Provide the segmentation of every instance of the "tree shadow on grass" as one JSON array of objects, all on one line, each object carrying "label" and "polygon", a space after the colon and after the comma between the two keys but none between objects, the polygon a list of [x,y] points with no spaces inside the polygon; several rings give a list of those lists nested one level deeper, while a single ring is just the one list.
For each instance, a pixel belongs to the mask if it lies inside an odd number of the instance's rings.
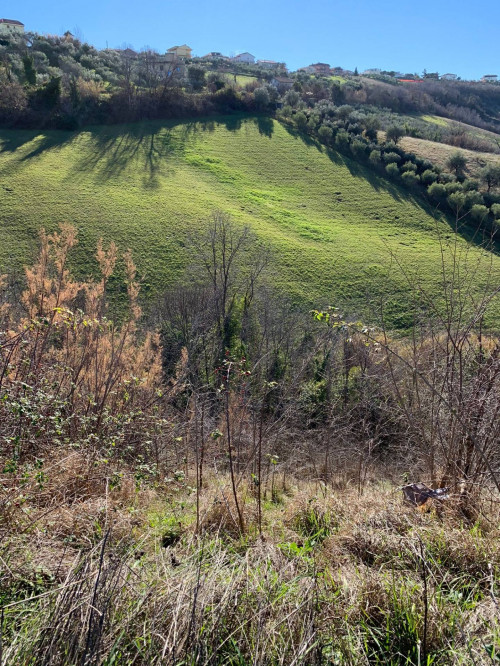
[{"label": "tree shadow on grass", "polygon": [[91,138],[86,148],[85,154],[76,162],[68,175],[67,179],[73,181],[86,178],[90,175],[99,182],[106,182],[118,178],[127,169],[135,165],[142,176],[144,188],[159,188],[158,176],[161,169],[166,174],[174,172],[169,159],[178,150],[178,140],[170,128],[158,123],[137,123],[125,126],[111,126],[101,127],[90,130]]},{"label": "tree shadow on grass", "polygon": [[[207,118],[195,119],[190,121],[160,120],[140,122],[126,125],[102,126],[88,129],[91,135],[91,140],[85,156],[78,160],[68,177],[72,180],[87,177],[90,172],[99,182],[106,182],[118,177],[135,162],[143,174],[143,186],[149,188],[157,188],[160,184],[158,176],[160,172],[167,175],[175,173],[171,157],[183,155],[190,137],[199,133],[213,132],[220,126],[229,131],[236,132],[241,128],[243,122],[248,116],[216,116]],[[272,131],[266,124],[267,132]]]},{"label": "tree shadow on grass", "polygon": [[[0,160],[3,155],[10,154],[15,158],[9,160],[7,166],[1,165],[0,172],[7,172],[17,168],[47,151],[60,148],[74,139],[76,133],[72,132],[55,130],[51,131],[27,130],[0,130]],[[30,144],[32,144],[26,151],[25,148]]]},{"label": "tree shadow on grass", "polygon": [[273,119],[268,116],[258,116],[253,118],[253,122],[258,126],[259,134],[267,137],[271,139],[274,131],[274,123]]}]

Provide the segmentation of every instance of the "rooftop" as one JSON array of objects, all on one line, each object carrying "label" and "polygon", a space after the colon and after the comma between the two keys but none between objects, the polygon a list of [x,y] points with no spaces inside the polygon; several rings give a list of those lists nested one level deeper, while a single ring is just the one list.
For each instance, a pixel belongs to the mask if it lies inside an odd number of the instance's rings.
[{"label": "rooftop", "polygon": [[1,20],[0,18],[0,23],[5,23],[15,25],[23,26],[25,25],[21,22],[17,20],[14,20],[2,18]]}]

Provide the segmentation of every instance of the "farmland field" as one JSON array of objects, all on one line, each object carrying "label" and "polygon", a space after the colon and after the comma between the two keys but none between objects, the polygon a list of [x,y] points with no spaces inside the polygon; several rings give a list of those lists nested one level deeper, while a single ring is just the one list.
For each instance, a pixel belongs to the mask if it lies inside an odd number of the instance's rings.
[{"label": "farmland field", "polygon": [[[440,293],[442,255],[438,237],[454,240],[449,222],[436,215],[422,200],[354,162],[296,134],[270,118],[233,116],[193,122],[154,122],[92,128],[80,132],[0,131],[0,267],[17,270],[34,255],[38,228],[55,229],[60,222],[70,222],[78,228],[79,238],[73,268],[78,276],[87,276],[95,270],[93,256],[98,237],[115,241],[121,249],[132,248],[143,283],[143,294],[147,301],[180,278],[189,260],[189,238],[192,233],[202,233],[213,210],[220,209],[230,214],[238,225],[250,225],[260,242],[273,248],[271,279],[275,288],[292,300],[312,307],[342,303],[353,316],[374,317],[381,300],[385,300],[387,321],[394,327],[405,327],[410,289],[404,271],[417,275],[418,283],[432,294]],[[474,280],[479,288],[491,274],[498,284],[500,260],[496,255],[487,255]],[[471,257],[488,254],[474,248]],[[465,249],[465,242],[459,237],[459,250]]]}]

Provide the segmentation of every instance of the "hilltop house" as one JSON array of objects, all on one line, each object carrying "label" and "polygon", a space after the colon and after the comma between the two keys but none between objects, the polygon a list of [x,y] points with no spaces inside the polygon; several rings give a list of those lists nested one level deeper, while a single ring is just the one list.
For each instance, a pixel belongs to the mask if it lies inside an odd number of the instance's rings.
[{"label": "hilltop house", "polygon": [[272,60],[258,60],[256,64],[262,68],[271,70],[273,69],[286,70],[286,66],[285,63]]},{"label": "hilltop house", "polygon": [[371,68],[365,70],[361,73],[363,76],[378,75],[382,74],[382,70],[378,68]]},{"label": "hilltop house", "polygon": [[325,63],[316,63],[299,69],[299,71],[303,71],[309,74],[315,74],[319,76],[329,76],[331,72],[331,68],[329,64]]},{"label": "hilltop house", "polygon": [[192,49],[185,44],[181,46],[174,46],[168,49],[167,52],[172,54],[179,58],[191,59],[192,55]]},{"label": "hilltop house", "polygon": [[497,82],[498,78],[498,75],[488,74],[490,75],[484,75],[481,80],[484,82]]},{"label": "hilltop house", "polygon": [[441,80],[454,81],[455,81],[459,78],[458,77],[456,74],[449,73],[441,75]]},{"label": "hilltop house", "polygon": [[231,58],[232,61],[235,62],[250,64],[254,64],[255,62],[255,56],[247,52],[245,52],[237,55]]},{"label": "hilltop house", "polygon": [[201,57],[203,58],[201,59],[208,60],[217,60],[215,59],[224,60],[229,60],[229,57],[222,54],[223,53],[217,52],[211,52]]},{"label": "hilltop house", "polygon": [[281,93],[291,89],[293,85],[294,80],[290,78],[275,76],[269,83],[274,87]]},{"label": "hilltop house", "polygon": [[22,35],[24,32],[24,24],[19,21],[15,20],[8,19],[2,18],[0,21],[0,36],[7,36]]}]

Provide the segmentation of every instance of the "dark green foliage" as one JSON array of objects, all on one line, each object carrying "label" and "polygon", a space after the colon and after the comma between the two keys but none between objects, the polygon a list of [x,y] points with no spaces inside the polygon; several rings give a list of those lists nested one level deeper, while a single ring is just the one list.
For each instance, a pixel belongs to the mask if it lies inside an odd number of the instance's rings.
[{"label": "dark green foliage", "polygon": [[390,162],[386,167],[385,169],[387,174],[392,178],[398,178],[399,176],[399,170],[397,164],[393,162]]},{"label": "dark green foliage", "polygon": [[490,192],[491,189],[500,186],[500,166],[491,165],[484,168],[481,172],[481,179],[487,187],[487,191]]},{"label": "dark green foliage", "polygon": [[199,66],[193,65],[188,66],[188,76],[189,82],[192,87],[194,91],[198,91],[202,90],[205,85],[205,70]]},{"label": "dark green foliage", "polygon": [[433,183],[428,187],[427,191],[431,199],[439,202],[445,199],[446,195],[446,190],[443,184],[439,183]]},{"label": "dark green foliage", "polygon": [[367,155],[367,144],[363,141],[356,137],[351,144],[351,151],[354,157],[358,160],[362,161],[366,159]]},{"label": "dark green foliage", "polygon": [[470,213],[474,220],[479,222],[485,219],[488,215],[489,211],[487,207],[481,204],[473,204]]},{"label": "dark green foliage", "polygon": [[51,111],[59,104],[61,96],[61,77],[52,77],[50,81],[41,88],[36,91],[35,96],[36,104],[46,110]]},{"label": "dark green foliage", "polygon": [[35,71],[33,56],[27,55],[23,57],[23,62],[25,79],[28,85],[32,86],[36,85],[36,69]]},{"label": "dark green foliage", "polygon": [[382,156],[383,161],[387,164],[393,163],[397,164],[402,161],[401,160],[401,156],[397,153],[393,152],[384,152]]},{"label": "dark green foliage", "polygon": [[329,145],[332,140],[333,134],[332,128],[322,124],[318,131],[318,135],[323,144]]},{"label": "dark green foliage", "polygon": [[387,141],[393,141],[396,145],[405,134],[405,131],[401,127],[397,126],[392,126],[387,129],[386,136]]},{"label": "dark green foliage", "polygon": [[406,171],[402,173],[401,179],[404,185],[411,188],[416,186],[419,184],[420,180],[419,176],[412,171]]},{"label": "dark green foliage", "polygon": [[381,158],[381,154],[380,150],[373,149],[375,150],[372,150],[369,156],[369,162],[375,167],[380,167],[382,161]]},{"label": "dark green foliage", "polygon": [[295,122],[299,130],[305,130],[307,126],[307,121],[308,123],[307,117],[304,112],[301,111],[294,115]]},{"label": "dark green foliage", "polygon": [[449,157],[446,163],[449,170],[454,173],[457,178],[462,178],[467,162],[465,157],[461,152],[456,152]]},{"label": "dark green foliage", "polygon": [[268,109],[271,101],[268,89],[263,86],[258,88],[254,92],[254,96],[255,104],[257,109],[263,111]]},{"label": "dark green foliage", "polygon": [[342,152],[348,151],[349,145],[349,135],[347,131],[342,129],[337,132],[335,139],[335,144],[338,149]]},{"label": "dark green foliage", "polygon": [[437,181],[438,177],[438,175],[433,171],[429,169],[426,169],[421,175],[421,180],[422,184],[427,185],[429,185]]},{"label": "dark green foliage", "polygon": [[452,212],[457,215],[465,212],[465,209],[467,201],[466,195],[463,193],[458,191],[454,192],[447,197],[447,202]]}]

